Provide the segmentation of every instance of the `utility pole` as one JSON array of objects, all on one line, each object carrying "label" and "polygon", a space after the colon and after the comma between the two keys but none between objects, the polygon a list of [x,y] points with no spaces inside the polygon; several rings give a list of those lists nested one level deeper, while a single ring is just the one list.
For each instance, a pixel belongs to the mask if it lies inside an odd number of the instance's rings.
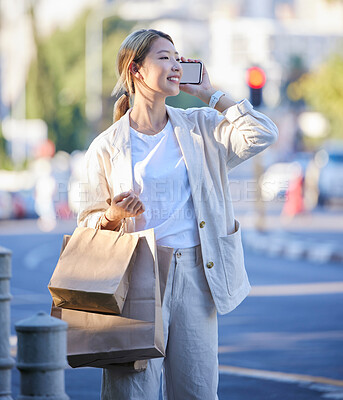
[{"label": "utility pole", "polygon": [[[262,158],[261,154],[256,155],[258,156],[253,157],[253,163],[255,183],[256,190],[255,211],[256,215],[255,224],[255,229],[261,232],[265,230],[265,209],[264,204],[262,200],[262,196],[260,182],[261,177],[264,171],[263,170]],[[250,101],[254,108],[258,108],[263,104],[262,91],[266,81],[266,77],[264,72],[260,67],[254,66],[247,70],[247,83],[250,89]]]},{"label": "utility pole", "polygon": [[108,18],[117,15],[121,1],[114,1],[110,3],[107,3],[89,14],[86,24],[86,52],[85,56],[86,72],[86,99],[85,112],[93,133],[96,132],[98,123],[102,115],[103,110],[102,105],[102,63],[103,33],[103,21]]}]

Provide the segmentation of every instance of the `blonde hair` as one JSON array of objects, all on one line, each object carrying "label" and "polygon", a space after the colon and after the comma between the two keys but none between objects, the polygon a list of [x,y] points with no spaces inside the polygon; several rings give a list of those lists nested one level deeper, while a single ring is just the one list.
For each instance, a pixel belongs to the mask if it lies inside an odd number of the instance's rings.
[{"label": "blonde hair", "polygon": [[121,118],[127,111],[130,107],[130,100],[135,92],[134,82],[131,74],[129,68],[132,62],[134,62],[140,66],[149,52],[154,41],[160,37],[167,39],[174,45],[173,41],[170,36],[160,31],[152,29],[142,29],[133,32],[124,40],[120,47],[117,57],[116,65],[119,78],[112,92],[112,95],[118,95],[119,93],[124,91],[124,93],[116,102],[114,106],[113,117],[113,121],[115,122]]}]

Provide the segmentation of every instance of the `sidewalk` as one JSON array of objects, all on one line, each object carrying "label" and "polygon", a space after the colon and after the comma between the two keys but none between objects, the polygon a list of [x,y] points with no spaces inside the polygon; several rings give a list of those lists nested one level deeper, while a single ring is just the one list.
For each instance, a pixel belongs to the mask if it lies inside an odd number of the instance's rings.
[{"label": "sidewalk", "polygon": [[48,231],[43,231],[39,228],[37,219],[13,219],[11,220],[0,220],[0,235],[6,235],[6,236],[22,234],[22,235],[29,234],[33,235],[36,234],[54,234],[58,233],[63,234],[68,234],[73,232],[76,227],[76,219],[71,219],[67,220],[57,219],[56,222],[56,226],[52,230]]},{"label": "sidewalk", "polygon": [[286,221],[282,221],[279,214],[275,215],[267,215],[265,219],[265,228],[262,232],[255,228],[255,215],[251,213],[241,214],[238,218],[242,225],[242,236],[245,247],[247,249],[272,256],[281,256],[291,259],[303,259],[319,263],[335,262],[339,263],[343,263],[343,212],[323,210],[319,209],[311,213],[305,213],[297,215],[293,219]]}]

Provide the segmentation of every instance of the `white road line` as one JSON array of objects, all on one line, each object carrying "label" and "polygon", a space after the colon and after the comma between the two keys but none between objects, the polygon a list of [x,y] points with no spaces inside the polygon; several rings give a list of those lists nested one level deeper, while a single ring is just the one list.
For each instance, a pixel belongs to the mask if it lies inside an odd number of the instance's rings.
[{"label": "white road line", "polygon": [[249,296],[257,297],[262,296],[286,296],[307,295],[324,294],[343,293],[343,282],[321,282],[319,283],[297,284],[273,285],[269,285],[253,286]]},{"label": "white road line", "polygon": [[10,354],[12,357],[16,357],[17,353],[17,336],[15,335],[11,335],[9,339],[10,345]]},{"label": "white road line", "polygon": [[223,365],[219,365],[219,372],[222,374],[235,375],[261,379],[280,381],[298,383],[319,383],[334,386],[343,387],[343,380],[340,380],[322,377],[306,375],[271,371],[254,369],[232,366]]},{"label": "white road line", "polygon": [[[326,398],[339,399],[343,399],[343,391],[336,392],[336,387],[343,387],[343,380],[332,379],[323,377],[288,373],[253,369],[233,366],[219,365],[219,374],[232,375],[248,377],[258,379],[270,380],[282,382],[299,383],[306,383],[311,384],[310,389],[326,391],[332,392],[330,394],[326,394]],[[11,335],[10,338],[11,356],[16,358],[17,352],[17,335]],[[324,387],[320,385],[325,385]]]},{"label": "white road line", "polygon": [[253,351],[273,350],[301,348],[303,346],[302,341],[309,341],[313,340],[326,342],[334,340],[341,342],[336,346],[341,346],[343,341],[343,331],[338,330],[336,331],[301,332],[270,332],[266,331],[262,332],[252,332],[246,333],[242,336],[242,340],[238,343],[234,345],[222,345],[218,347],[218,353],[223,354]]}]

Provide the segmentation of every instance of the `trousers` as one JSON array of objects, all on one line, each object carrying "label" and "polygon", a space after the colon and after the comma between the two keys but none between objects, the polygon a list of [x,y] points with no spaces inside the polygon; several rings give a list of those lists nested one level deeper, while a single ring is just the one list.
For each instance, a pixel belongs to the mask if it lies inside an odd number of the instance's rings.
[{"label": "trousers", "polygon": [[166,357],[149,360],[147,369],[142,372],[122,372],[115,370],[103,369],[101,395],[101,400],[159,400],[162,396],[163,400],[217,400],[218,374],[218,334],[217,313],[204,272],[200,245],[194,247],[175,249],[170,267],[162,308],[163,318],[164,337],[166,348]]}]

